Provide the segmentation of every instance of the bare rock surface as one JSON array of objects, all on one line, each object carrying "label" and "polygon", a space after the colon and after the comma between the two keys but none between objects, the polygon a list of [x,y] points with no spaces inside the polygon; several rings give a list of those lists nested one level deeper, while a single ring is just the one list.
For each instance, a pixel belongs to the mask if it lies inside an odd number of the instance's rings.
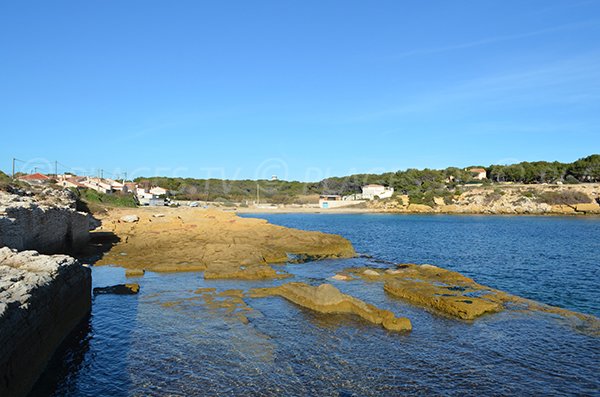
[{"label": "bare rock surface", "polygon": [[89,239],[90,226],[93,220],[88,214],[76,211],[76,202],[74,194],[67,190],[46,189],[36,194],[28,194],[24,192],[10,193],[0,191],[0,246],[5,246],[19,250],[34,250],[44,253],[52,253],[72,251],[85,246]]},{"label": "bare rock surface", "polygon": [[391,312],[387,310],[383,310],[354,297],[342,293],[331,284],[323,284],[317,287],[311,286],[304,283],[292,282],[277,287],[254,289],[248,293],[252,297],[280,296],[296,304],[321,313],[355,314],[372,323],[380,325],[389,330],[396,331],[410,331],[412,327],[409,319],[401,317],[397,317]]},{"label": "bare rock surface", "polygon": [[0,395],[4,397],[25,396],[44,369],[50,357],[63,340],[87,314],[91,307],[91,270],[79,264],[77,260],[65,255],[45,256],[33,251],[18,252],[5,247],[0,249],[0,375]]},{"label": "bare rock surface", "polygon": [[[304,262],[311,260],[354,257],[355,252],[350,242],[340,236],[317,232],[304,231],[273,225],[262,219],[242,218],[230,212],[197,208],[138,208],[134,214],[140,218],[136,223],[120,222],[124,214],[131,214],[131,210],[112,210],[102,220],[102,227],[94,233],[112,233],[121,240],[98,261],[97,265],[112,264],[131,269],[138,268],[161,272],[184,271],[206,271],[205,278],[230,278],[253,279],[285,277],[268,265],[274,263],[284,263],[291,260]],[[156,213],[164,216],[155,217]]]}]

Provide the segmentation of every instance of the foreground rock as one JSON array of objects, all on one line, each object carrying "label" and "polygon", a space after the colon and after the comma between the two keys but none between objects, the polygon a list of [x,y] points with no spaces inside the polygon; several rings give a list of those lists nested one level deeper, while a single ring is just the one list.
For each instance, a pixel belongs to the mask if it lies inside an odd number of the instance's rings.
[{"label": "foreground rock", "polygon": [[518,305],[530,310],[556,314],[570,321],[575,328],[591,334],[600,334],[600,320],[596,317],[551,306],[509,294],[477,283],[472,279],[455,272],[431,265],[401,264],[391,269],[352,268],[346,271],[350,275],[370,281],[376,281],[383,282],[385,291],[394,296],[419,306],[433,309],[443,314],[465,320],[473,320],[487,313],[493,313],[503,311],[507,304]]},{"label": "foreground rock", "polygon": [[133,215],[130,210],[124,211],[114,210],[102,219],[102,227],[97,233],[114,233],[120,240],[97,264],[114,264],[127,268],[142,268],[152,271],[164,272],[179,271],[206,271],[206,278],[241,278],[254,279],[283,277],[268,264],[304,260],[353,257],[355,253],[349,241],[337,235],[297,230],[273,225],[264,220],[239,217],[232,213],[191,208],[139,208],[135,214],[140,220],[132,223],[121,221],[123,215]]},{"label": "foreground rock", "polygon": [[11,193],[0,191],[0,246],[5,246],[19,250],[34,250],[44,253],[52,253],[76,251],[85,246],[89,239],[90,224],[94,221],[88,214],[76,211],[76,205],[75,196],[70,191],[64,190],[47,189],[37,194]]},{"label": "foreground rock", "polygon": [[329,284],[323,284],[317,287],[310,286],[304,283],[293,282],[276,287],[257,289],[250,290],[250,297],[280,296],[296,304],[321,313],[332,313],[355,314],[372,323],[381,325],[388,330],[397,331],[410,331],[412,327],[409,319],[405,318],[396,318],[392,312],[375,307],[349,295],[343,294],[336,288]]},{"label": "foreground rock", "polygon": [[73,258],[64,255],[44,256],[32,250],[18,253],[6,247],[0,249],[0,375],[0,397],[23,396],[27,394],[45,367],[51,356],[63,340],[88,313],[91,306],[91,273],[89,268],[82,266]]}]

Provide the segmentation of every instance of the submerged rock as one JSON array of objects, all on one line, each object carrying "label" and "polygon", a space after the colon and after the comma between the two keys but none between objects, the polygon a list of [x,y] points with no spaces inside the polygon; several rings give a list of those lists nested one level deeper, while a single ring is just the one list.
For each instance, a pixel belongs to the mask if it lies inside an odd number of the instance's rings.
[{"label": "submerged rock", "polygon": [[0,397],[25,396],[44,370],[49,359],[64,339],[91,310],[91,271],[69,256],[63,255],[45,256],[33,251],[17,252],[5,247],[0,250]]},{"label": "submerged rock", "polygon": [[406,318],[396,318],[392,312],[380,309],[351,296],[342,293],[331,284],[323,284],[317,287],[310,286],[304,283],[292,282],[276,287],[256,289],[251,290],[249,294],[253,297],[280,296],[296,304],[321,313],[338,313],[355,314],[372,323],[381,325],[388,330],[399,331],[407,331],[412,329],[410,320]]},{"label": "submerged rock", "polygon": [[290,277],[290,275],[286,273],[279,273],[269,265],[265,264],[259,264],[243,266],[234,266],[227,264],[211,264],[204,272],[204,279],[241,279],[250,280],[273,279],[278,279]]},{"label": "submerged rock", "polygon": [[596,317],[551,306],[517,296],[476,283],[474,280],[459,273],[428,264],[421,265],[413,264],[398,264],[396,268],[388,269],[377,277],[370,274],[366,268],[359,268],[347,269],[348,272],[369,281],[383,281],[385,292],[419,306],[433,309],[446,315],[465,320],[473,320],[487,313],[495,313],[504,310],[507,304],[515,304],[527,309],[559,315],[570,322],[578,330],[587,333],[596,335],[600,334],[600,320]]},{"label": "submerged rock", "polygon": [[125,276],[128,277],[140,277],[144,275],[145,274],[145,270],[143,269],[127,269],[125,272]]},{"label": "submerged rock", "polygon": [[110,294],[125,295],[129,295],[138,294],[140,288],[139,284],[132,283],[130,284],[120,284],[111,286],[103,287],[97,287],[93,289],[93,294]]},{"label": "submerged rock", "polygon": [[348,281],[353,279],[352,277],[347,275],[341,274],[337,274],[333,276],[332,275],[331,279],[342,281]]}]

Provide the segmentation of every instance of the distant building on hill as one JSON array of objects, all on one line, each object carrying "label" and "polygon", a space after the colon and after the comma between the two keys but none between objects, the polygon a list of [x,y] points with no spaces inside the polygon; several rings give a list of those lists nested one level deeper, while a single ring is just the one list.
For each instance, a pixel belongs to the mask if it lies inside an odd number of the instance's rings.
[{"label": "distant building on hill", "polygon": [[149,189],[149,193],[159,196],[162,195],[166,195],[168,192],[168,190],[157,186],[156,186]]},{"label": "distant building on hill", "polygon": [[485,169],[483,168],[471,168],[467,170],[472,174],[473,178],[478,180],[482,180],[487,178],[487,174]]},{"label": "distant building on hill", "polygon": [[34,173],[32,174],[24,175],[17,178],[18,180],[26,182],[32,184],[42,184],[49,183],[50,179],[49,177],[40,173]]},{"label": "distant building on hill", "polygon": [[372,200],[376,198],[383,199],[392,197],[394,192],[394,188],[381,185],[377,184],[370,184],[362,187],[362,193],[361,198],[365,200]]}]

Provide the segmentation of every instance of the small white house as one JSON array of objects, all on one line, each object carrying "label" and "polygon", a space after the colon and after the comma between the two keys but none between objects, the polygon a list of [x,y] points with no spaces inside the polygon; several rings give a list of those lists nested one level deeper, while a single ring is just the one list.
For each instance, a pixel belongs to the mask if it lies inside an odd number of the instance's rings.
[{"label": "small white house", "polygon": [[487,174],[485,169],[483,168],[470,168],[468,171],[472,174],[474,179],[481,180],[485,179],[487,178]]},{"label": "small white house", "polygon": [[110,184],[111,183],[106,183],[105,181],[100,178],[87,178],[81,183],[87,188],[92,189],[105,194],[112,193],[113,190]]},{"label": "small white house", "polygon": [[382,185],[374,184],[370,184],[362,187],[362,199],[368,200],[372,200],[376,198],[383,199],[392,197],[394,190],[392,187],[387,187]]}]

